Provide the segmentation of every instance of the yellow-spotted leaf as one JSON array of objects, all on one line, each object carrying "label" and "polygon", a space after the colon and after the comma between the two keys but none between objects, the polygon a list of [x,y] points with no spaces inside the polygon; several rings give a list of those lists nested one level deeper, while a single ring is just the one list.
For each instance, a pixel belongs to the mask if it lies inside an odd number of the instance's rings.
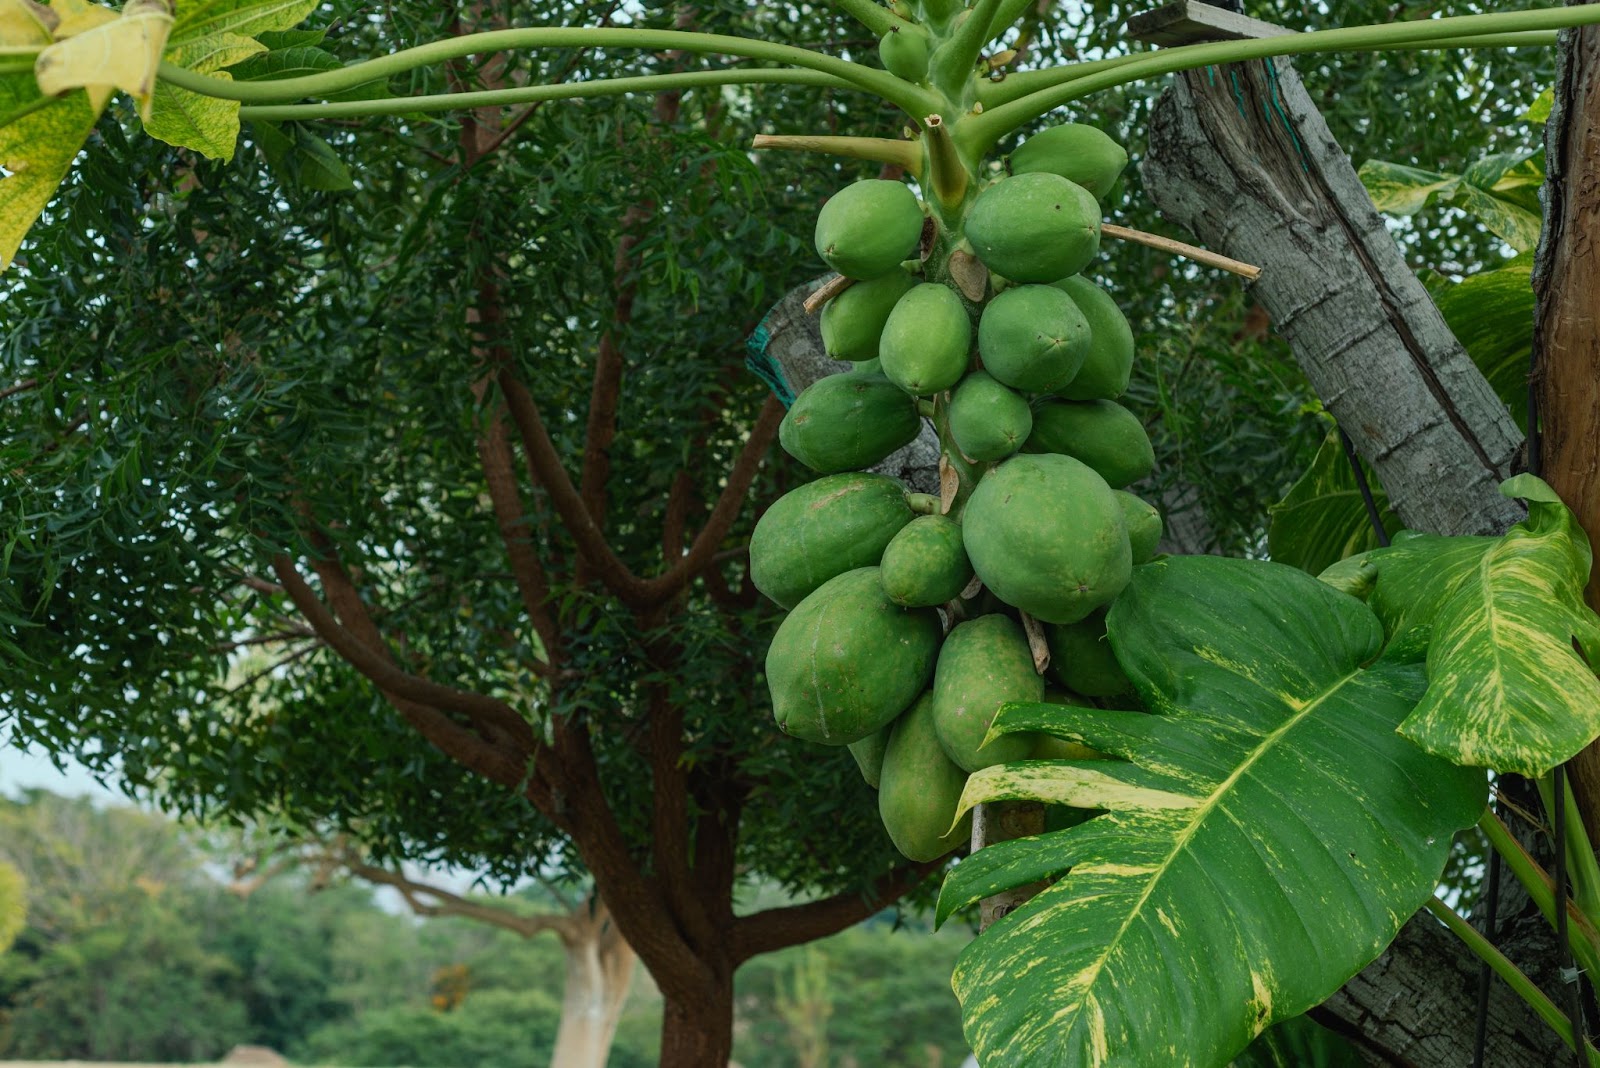
[{"label": "yellow-spotted leaf", "polygon": [[141,114],[147,120],[157,72],[174,21],[164,0],[130,0],[119,17],[53,43],[38,55],[34,70],[40,92],[53,96],[78,88],[85,88],[95,109],[102,108],[114,89],[127,92],[139,102]]},{"label": "yellow-spotted leaf", "polygon": [[[315,10],[318,0],[196,0],[178,6],[165,60],[202,74],[232,77],[222,69],[267,51],[267,46],[252,39],[257,35],[289,30]],[[144,127],[151,135],[176,146],[190,148],[214,159],[231,160],[239,137],[239,103],[198,94],[158,82],[151,111]]]},{"label": "yellow-spotted leaf", "polygon": [[[157,84],[150,115],[144,123],[147,133],[170,144],[193,149],[212,159],[230,160],[234,153],[239,133],[239,102],[205,96],[161,82]],[[230,33],[220,33],[177,44],[167,52],[168,61],[200,73],[220,73],[221,78],[229,76],[220,69],[267,50],[252,38]]]},{"label": "yellow-spotted leaf", "polygon": [[26,48],[48,45],[53,39],[53,29],[59,21],[58,16],[48,8],[29,0],[0,0],[0,46]]},{"label": "yellow-spotted leaf", "polygon": [[25,115],[0,127],[0,269],[9,268],[28,229],[46,206],[67,173],[76,154],[93,128],[98,115],[84,93],[76,92],[48,103],[39,93],[30,72],[0,77],[0,115],[25,111]]},{"label": "yellow-spotted leaf", "polygon": [[83,0],[50,0],[48,7],[59,20],[53,35],[58,40],[79,34],[116,19],[118,12],[102,5]]},{"label": "yellow-spotted leaf", "polygon": [[1382,657],[1383,627],[1366,605],[1285,564],[1180,556],[1140,567],[1107,618],[1111,645],[1149,713],[1119,712],[1060,705],[1011,705],[998,714],[996,731],[1041,731],[1083,744],[1111,758],[1103,761],[1035,761],[987,769],[971,778],[964,803],[993,799],[1041,800],[1103,810],[1076,827],[984,848],[953,868],[940,894],[939,917],[999,891],[1050,878],[1058,880],[988,929],[964,951],[953,977],[969,1042],[985,1068],[1058,1068],[1111,1064],[1173,1067],[1225,1065],[1266,1028],[1320,1003],[1379,953],[1432,893],[1456,831],[1473,823],[1485,803],[1485,775],[1426,754],[1395,732],[1426,688],[1418,658]]},{"label": "yellow-spotted leaf", "polygon": [[[1461,764],[1488,767],[1534,777],[1567,760],[1600,734],[1600,684],[1588,662],[1572,647],[1575,640],[1589,655],[1600,653],[1600,621],[1585,604],[1583,591],[1591,569],[1591,547],[1575,518],[1546,484],[1528,474],[1506,481],[1501,492],[1529,502],[1529,516],[1479,556],[1476,567],[1453,583],[1451,595],[1434,612],[1427,664],[1429,683],[1425,697],[1400,728],[1403,734],[1431,752]],[[1385,587],[1387,568],[1380,562],[1377,589]]]}]

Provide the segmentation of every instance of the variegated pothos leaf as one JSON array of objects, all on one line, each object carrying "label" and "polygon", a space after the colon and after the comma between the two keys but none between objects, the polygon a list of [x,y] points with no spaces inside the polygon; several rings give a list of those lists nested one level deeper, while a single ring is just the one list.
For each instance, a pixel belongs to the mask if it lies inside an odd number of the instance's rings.
[{"label": "variegated pothos leaf", "polygon": [[[1489,767],[1535,777],[1570,758],[1600,734],[1600,684],[1589,664],[1572,646],[1575,639],[1591,656],[1600,652],[1600,621],[1583,601],[1592,560],[1588,538],[1549,486],[1529,474],[1506,481],[1501,492],[1529,501],[1529,517],[1479,555],[1476,566],[1448,586],[1451,592],[1434,614],[1427,662],[1429,685],[1424,699],[1400,727],[1402,733],[1430,751],[1460,764]],[[1387,568],[1381,561],[1376,589],[1384,589]]]},{"label": "variegated pothos leaf", "polygon": [[959,864],[947,879],[938,905],[941,918],[977,899],[1043,878],[1063,877],[981,935],[961,956],[954,978],[969,1041],[986,1068],[1063,1068],[1082,1065],[1214,1066],[1224,1064],[1264,1028],[1321,1002],[1383,949],[1434,888],[1455,831],[1474,822],[1484,804],[1485,776],[1425,754],[1394,731],[1424,690],[1423,666],[1415,660],[1379,659],[1382,626],[1363,604],[1284,564],[1182,556],[1142,566],[1109,615],[1110,640],[1150,714],[1049,705],[1007,706],[995,729],[1047,731],[1117,758],[1098,762],[1030,762],[987,769],[972,776],[962,805],[1003,798],[1047,800],[1108,810],[1074,828],[987,847]]}]

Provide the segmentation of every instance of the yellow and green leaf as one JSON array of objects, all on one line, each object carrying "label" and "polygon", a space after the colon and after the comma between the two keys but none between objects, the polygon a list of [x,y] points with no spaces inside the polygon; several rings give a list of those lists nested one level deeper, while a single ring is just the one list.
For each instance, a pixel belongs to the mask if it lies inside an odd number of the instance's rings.
[{"label": "yellow and green leaf", "polygon": [[81,87],[88,93],[90,105],[98,114],[116,89],[129,93],[139,104],[141,116],[148,121],[158,68],[174,21],[163,0],[130,0],[120,18],[102,21],[97,25],[55,42],[39,53],[34,70],[39,92],[53,97]]},{"label": "yellow and green leaf", "polygon": [[1424,668],[1415,658],[1379,657],[1384,629],[1368,607],[1291,567],[1257,561],[1177,556],[1141,567],[1107,619],[1111,643],[1149,714],[1051,705],[1012,705],[1000,711],[996,731],[1042,731],[1081,743],[1113,759],[1093,762],[1028,762],[988,769],[972,778],[964,803],[1005,798],[1067,802],[1104,811],[1076,827],[987,847],[953,868],[940,895],[939,919],[981,898],[1043,879],[1058,880],[982,934],[961,956],[954,978],[969,1041],[986,1068],[1062,1068],[1102,1064],[1223,1065],[1269,1025],[1314,1007],[1377,955],[1433,891],[1454,831],[1474,823],[1484,804],[1485,775],[1428,755],[1395,732],[1425,690]]},{"label": "yellow and green leaf", "polygon": [[0,270],[10,265],[28,229],[43,210],[66,175],[77,152],[93,128],[98,115],[85,94],[77,92],[46,103],[30,73],[0,76],[0,115],[14,114],[28,108],[37,108],[0,127],[0,215]]},{"label": "yellow and green leaf", "polygon": [[[1600,653],[1600,621],[1583,601],[1592,560],[1589,541],[1572,514],[1545,483],[1527,474],[1507,481],[1501,491],[1529,502],[1529,517],[1480,555],[1474,567],[1449,585],[1450,593],[1434,612],[1427,663],[1429,684],[1426,695],[1399,730],[1429,751],[1460,764],[1489,767],[1535,777],[1573,756],[1600,734],[1600,685],[1586,656]],[[1385,586],[1386,566],[1380,561],[1377,590]]]}]

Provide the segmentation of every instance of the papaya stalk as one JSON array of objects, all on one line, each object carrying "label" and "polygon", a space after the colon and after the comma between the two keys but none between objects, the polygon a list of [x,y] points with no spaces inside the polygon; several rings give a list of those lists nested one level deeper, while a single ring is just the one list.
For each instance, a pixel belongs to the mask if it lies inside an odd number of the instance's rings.
[{"label": "papaya stalk", "polygon": [[945,213],[958,212],[966,198],[969,186],[969,173],[958,152],[941,115],[931,114],[923,119],[923,137],[927,158],[926,172],[929,176],[938,202]]}]

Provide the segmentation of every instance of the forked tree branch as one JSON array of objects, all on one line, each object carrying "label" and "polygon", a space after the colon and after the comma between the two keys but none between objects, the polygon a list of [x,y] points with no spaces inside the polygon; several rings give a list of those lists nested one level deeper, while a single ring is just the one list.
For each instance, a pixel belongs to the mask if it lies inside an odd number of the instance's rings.
[{"label": "forked tree branch", "polygon": [[755,956],[830,935],[868,918],[900,898],[930,873],[942,867],[946,860],[942,859],[898,867],[876,881],[868,893],[846,892],[805,904],[772,909],[736,919],[733,932],[733,959],[738,964]]}]

